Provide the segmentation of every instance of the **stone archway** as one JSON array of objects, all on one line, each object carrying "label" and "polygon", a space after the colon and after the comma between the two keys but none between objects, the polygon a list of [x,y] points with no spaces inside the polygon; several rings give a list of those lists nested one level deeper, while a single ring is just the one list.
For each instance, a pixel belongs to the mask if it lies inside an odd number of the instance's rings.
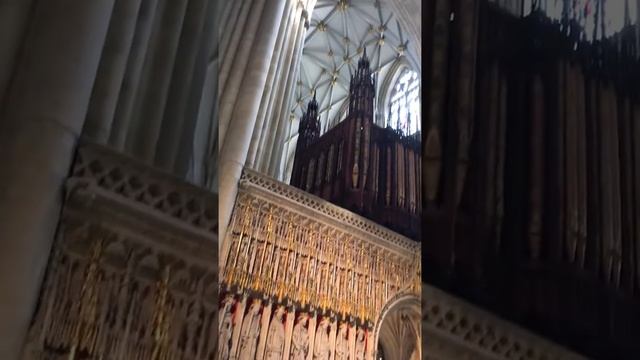
[{"label": "stone archway", "polygon": [[373,358],[376,360],[417,360],[421,359],[422,352],[421,345],[421,303],[418,297],[411,295],[407,295],[398,298],[390,303],[383,312],[379,322],[375,330],[375,345],[376,353]]}]

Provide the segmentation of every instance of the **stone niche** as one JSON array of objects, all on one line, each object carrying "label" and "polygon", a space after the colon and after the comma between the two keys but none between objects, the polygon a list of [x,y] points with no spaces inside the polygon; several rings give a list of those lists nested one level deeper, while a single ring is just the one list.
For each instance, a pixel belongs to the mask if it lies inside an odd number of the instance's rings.
[{"label": "stone niche", "polygon": [[27,359],[214,359],[217,336],[218,283],[217,278],[217,197],[213,194],[99,146],[85,144],[80,146],[65,191],[65,205],[39,300],[23,355]]},{"label": "stone niche", "polygon": [[381,326],[398,305],[412,300],[416,304],[415,329],[419,328],[420,280],[420,244],[369,220],[298,189],[245,169],[240,182],[239,191],[226,237],[223,242],[224,258],[221,268],[220,359],[324,359],[328,360],[351,359],[377,359],[377,345]]}]

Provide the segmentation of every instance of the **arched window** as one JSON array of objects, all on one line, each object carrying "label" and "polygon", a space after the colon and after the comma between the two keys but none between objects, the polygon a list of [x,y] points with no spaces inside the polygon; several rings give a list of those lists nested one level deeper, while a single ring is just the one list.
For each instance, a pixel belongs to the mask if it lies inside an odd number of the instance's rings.
[{"label": "arched window", "polygon": [[404,134],[408,135],[413,134],[420,130],[420,118],[419,79],[417,73],[406,68],[397,79],[391,91],[389,99],[387,122],[387,126],[392,128],[401,130]]}]

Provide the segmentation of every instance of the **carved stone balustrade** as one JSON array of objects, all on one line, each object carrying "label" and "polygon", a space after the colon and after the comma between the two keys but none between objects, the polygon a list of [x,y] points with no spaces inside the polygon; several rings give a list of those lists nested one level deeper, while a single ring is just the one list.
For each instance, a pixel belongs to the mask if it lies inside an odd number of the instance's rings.
[{"label": "carved stone balustrade", "polygon": [[221,270],[223,308],[221,342],[222,359],[246,358],[275,359],[271,354],[298,359],[323,358],[347,356],[352,359],[373,359],[381,321],[392,306],[400,299],[420,297],[420,244],[360,216],[293,187],[245,169],[240,181],[239,192],[225,241],[225,266]]},{"label": "carved stone balustrade", "polygon": [[213,194],[104,148],[84,143],[79,148],[67,185],[62,218],[23,358],[36,359],[214,359],[218,327],[217,316],[218,300],[217,197]]},{"label": "carved stone balustrade", "polygon": [[423,349],[426,359],[434,360],[457,359],[500,360],[520,359],[527,360],[585,360],[585,358],[483,310],[432,286],[422,283],[422,305]]}]

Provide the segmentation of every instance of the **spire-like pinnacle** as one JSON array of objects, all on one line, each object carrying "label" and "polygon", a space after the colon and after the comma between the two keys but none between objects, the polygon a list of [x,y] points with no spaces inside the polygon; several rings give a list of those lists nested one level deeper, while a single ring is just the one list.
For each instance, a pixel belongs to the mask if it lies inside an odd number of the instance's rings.
[{"label": "spire-like pinnacle", "polygon": [[358,63],[358,68],[359,72],[367,68],[369,68],[369,60],[367,56],[366,49],[366,45],[364,48],[363,54]]},{"label": "spire-like pinnacle", "polygon": [[313,97],[309,103],[308,104],[308,110],[316,110],[318,106],[317,100],[316,97],[316,89],[314,89],[313,93]]}]

